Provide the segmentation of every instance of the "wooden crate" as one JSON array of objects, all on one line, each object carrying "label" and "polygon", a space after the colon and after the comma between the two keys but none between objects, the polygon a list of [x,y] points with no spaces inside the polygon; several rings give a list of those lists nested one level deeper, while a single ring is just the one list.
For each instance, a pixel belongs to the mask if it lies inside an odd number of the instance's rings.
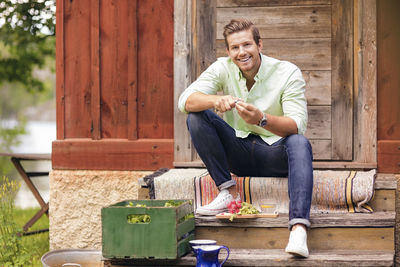
[{"label": "wooden crate", "polygon": [[[102,224],[102,249],[103,257],[117,259],[175,259],[187,253],[190,249],[188,242],[194,238],[194,229],[195,227],[194,218],[184,219],[186,215],[193,213],[193,208],[192,201],[188,200],[175,200],[183,203],[176,207],[163,207],[168,200],[126,200],[107,207],[102,208],[101,212]],[[146,223],[137,223],[133,224],[128,221],[128,215],[150,215],[150,222]],[[138,204],[143,204],[147,207],[134,207]],[[130,202],[133,206],[128,206]]]}]

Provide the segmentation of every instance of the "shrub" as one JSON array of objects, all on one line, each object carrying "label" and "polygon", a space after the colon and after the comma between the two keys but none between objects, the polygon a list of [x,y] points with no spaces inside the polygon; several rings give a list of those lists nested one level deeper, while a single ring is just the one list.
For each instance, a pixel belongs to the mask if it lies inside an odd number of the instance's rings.
[{"label": "shrub", "polygon": [[3,176],[0,180],[0,266],[11,266],[15,267],[22,266],[29,266],[31,254],[23,248],[20,235],[21,229],[18,229],[14,216],[14,199],[19,186],[18,182],[11,181],[6,177]]}]

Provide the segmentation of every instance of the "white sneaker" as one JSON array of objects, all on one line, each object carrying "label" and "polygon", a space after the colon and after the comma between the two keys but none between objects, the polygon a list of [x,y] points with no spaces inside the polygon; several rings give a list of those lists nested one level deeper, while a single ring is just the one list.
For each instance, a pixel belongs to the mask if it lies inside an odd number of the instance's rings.
[{"label": "white sneaker", "polygon": [[286,247],[285,252],[289,253],[295,256],[301,257],[305,257],[305,258],[309,256],[309,253],[307,245],[307,234],[306,230],[302,227],[297,227],[296,229],[291,231],[290,234],[289,241]]},{"label": "white sneaker", "polygon": [[216,215],[220,213],[228,211],[227,207],[230,202],[234,200],[233,196],[231,195],[227,189],[223,189],[213,201],[207,205],[199,207],[196,211],[196,214],[203,215]]}]

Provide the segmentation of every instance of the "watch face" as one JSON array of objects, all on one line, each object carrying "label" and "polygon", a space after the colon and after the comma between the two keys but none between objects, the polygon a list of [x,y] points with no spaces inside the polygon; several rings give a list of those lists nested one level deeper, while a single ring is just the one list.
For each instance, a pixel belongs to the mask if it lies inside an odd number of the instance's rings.
[{"label": "watch face", "polygon": [[262,119],[259,121],[258,126],[263,127],[265,127],[267,124],[267,118],[264,112]]},{"label": "watch face", "polygon": [[260,123],[261,128],[262,127],[266,126],[267,122],[267,120],[266,119],[262,119]]},{"label": "watch face", "polygon": [[266,126],[267,122],[267,119],[265,114],[264,114],[262,119],[259,121],[258,126],[262,127]]}]

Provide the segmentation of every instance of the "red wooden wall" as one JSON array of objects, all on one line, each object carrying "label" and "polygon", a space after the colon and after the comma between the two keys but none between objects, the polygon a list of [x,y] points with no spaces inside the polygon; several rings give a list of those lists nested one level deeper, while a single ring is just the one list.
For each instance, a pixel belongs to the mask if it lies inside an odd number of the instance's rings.
[{"label": "red wooden wall", "polygon": [[383,1],[377,1],[377,33],[378,41],[377,60],[378,100],[378,130],[377,134],[378,140],[378,171],[386,173],[400,173],[400,49],[400,17],[398,13],[400,9],[400,1],[396,0],[387,0]]},{"label": "red wooden wall", "polygon": [[53,142],[52,161],[54,169],[96,169],[119,170],[152,170],[162,167],[172,167],[173,155],[173,0],[99,0],[81,1],[59,0],[57,4],[57,90],[56,94],[57,106],[57,140]]}]

